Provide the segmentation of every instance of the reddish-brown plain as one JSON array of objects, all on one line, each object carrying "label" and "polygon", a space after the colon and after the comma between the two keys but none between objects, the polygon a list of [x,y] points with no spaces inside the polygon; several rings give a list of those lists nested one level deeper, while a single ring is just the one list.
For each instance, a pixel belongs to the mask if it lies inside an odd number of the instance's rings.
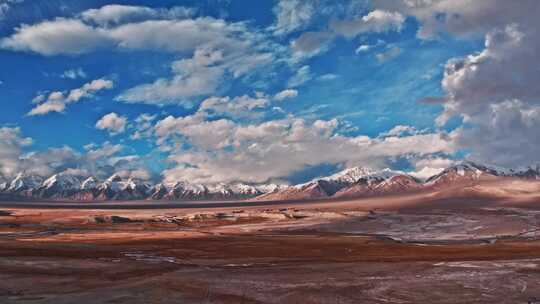
[{"label": "reddish-brown plain", "polygon": [[512,185],[512,193],[499,185],[491,183],[465,189],[366,199],[283,203],[278,201],[251,207],[249,204],[208,208],[143,209],[140,202],[137,209],[130,209],[131,203],[117,203],[125,209],[50,209],[47,205],[21,208],[9,203],[0,208],[0,303],[528,303],[540,296],[540,198],[530,184]]}]

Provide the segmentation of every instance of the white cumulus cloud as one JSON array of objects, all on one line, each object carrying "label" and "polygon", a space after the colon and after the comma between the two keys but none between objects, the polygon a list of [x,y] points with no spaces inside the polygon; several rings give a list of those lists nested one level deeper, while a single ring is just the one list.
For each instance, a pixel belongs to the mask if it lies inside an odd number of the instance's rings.
[{"label": "white cumulus cloud", "polygon": [[114,87],[113,81],[102,78],[91,81],[85,84],[81,87],[65,92],[55,91],[48,94],[49,95],[41,94],[37,95],[31,102],[37,105],[26,115],[30,116],[43,115],[53,112],[63,113],[68,105],[75,103],[84,98],[92,98],[94,94],[102,90],[111,89]]},{"label": "white cumulus cloud", "polygon": [[[403,136],[390,136],[382,138],[372,138],[365,136],[346,137],[338,133],[338,120],[321,120],[309,121],[299,118],[289,117],[284,119],[267,121],[259,124],[240,124],[228,119],[210,120],[203,115],[198,114],[179,118],[170,116],[158,122],[155,127],[158,145],[165,151],[169,151],[170,155],[169,160],[177,165],[163,172],[164,179],[170,181],[182,179],[205,183],[228,182],[237,180],[253,182],[263,182],[276,178],[284,178],[293,173],[306,167],[325,163],[385,167],[389,159],[409,155],[426,156],[435,153],[449,153],[454,151],[451,136],[446,134],[428,133]],[[188,148],[178,143],[189,143]]]},{"label": "white cumulus cloud", "polygon": [[298,97],[298,91],[293,89],[286,89],[276,94],[274,97],[275,100],[282,101],[286,99]]},{"label": "white cumulus cloud", "polygon": [[392,31],[392,30],[401,31],[405,18],[401,13],[393,11],[386,11],[377,9],[360,18],[349,20],[337,20],[330,23],[331,29],[337,33],[346,37],[351,38],[363,33],[372,32],[378,33]]},{"label": "white cumulus cloud", "polygon": [[62,78],[75,79],[82,78],[86,78],[87,76],[86,72],[81,68],[75,68],[77,69],[72,69],[64,71],[61,76]]},{"label": "white cumulus cloud", "polygon": [[120,116],[113,112],[103,116],[100,120],[97,121],[96,125],[95,125],[97,129],[108,131],[112,135],[116,135],[124,132],[128,121],[126,117]]},{"label": "white cumulus cloud", "polygon": [[191,8],[181,7],[174,7],[170,9],[157,9],[141,6],[121,5],[113,4],[111,5],[106,5],[97,9],[89,9],[81,14],[83,20],[103,26],[108,26],[128,22],[143,21],[149,19],[157,19],[161,18],[166,19],[178,19],[190,17],[195,13],[195,10]]}]

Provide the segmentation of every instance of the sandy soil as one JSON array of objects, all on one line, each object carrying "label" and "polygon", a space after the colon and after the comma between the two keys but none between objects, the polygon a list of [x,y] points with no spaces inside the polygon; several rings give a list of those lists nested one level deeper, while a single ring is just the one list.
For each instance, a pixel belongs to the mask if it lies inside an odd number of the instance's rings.
[{"label": "sandy soil", "polygon": [[257,206],[241,205],[197,208],[143,209],[140,202],[137,209],[49,209],[46,205],[21,208],[0,206],[0,303],[455,303],[533,303],[540,298],[540,209],[540,200],[528,190],[523,194],[478,196],[484,189],[463,190],[460,197],[449,197],[439,193],[343,201],[295,202],[287,204],[271,203]]}]

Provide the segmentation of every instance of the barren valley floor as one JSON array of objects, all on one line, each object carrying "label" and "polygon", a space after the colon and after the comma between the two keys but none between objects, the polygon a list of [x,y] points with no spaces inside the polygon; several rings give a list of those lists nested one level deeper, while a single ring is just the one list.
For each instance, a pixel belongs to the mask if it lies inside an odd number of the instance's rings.
[{"label": "barren valley floor", "polygon": [[47,209],[45,205],[17,207],[12,203],[0,203],[0,303],[453,303],[531,303],[540,298],[540,208],[536,208],[538,200],[532,197],[526,202],[500,199],[456,198],[451,200],[413,196],[333,202],[328,201],[282,204],[271,203],[252,206],[240,203],[200,208],[143,209],[146,203],[126,204],[115,209],[82,209],[71,206],[63,209]]}]

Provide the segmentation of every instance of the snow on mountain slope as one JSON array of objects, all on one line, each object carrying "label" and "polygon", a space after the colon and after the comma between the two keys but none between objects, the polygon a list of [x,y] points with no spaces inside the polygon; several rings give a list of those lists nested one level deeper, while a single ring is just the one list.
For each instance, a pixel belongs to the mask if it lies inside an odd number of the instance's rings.
[{"label": "snow on mountain slope", "polygon": [[440,187],[458,185],[474,182],[479,180],[492,179],[499,177],[521,177],[525,176],[530,177],[538,177],[538,171],[529,171],[513,170],[490,166],[483,165],[468,161],[465,161],[457,164],[446,169],[440,173],[427,179],[424,184],[427,187]]},{"label": "snow on mountain slope", "polygon": [[168,187],[164,184],[163,183],[159,183],[159,184],[154,185],[150,191],[148,199],[155,200],[160,200],[164,198],[168,193],[170,191]]},{"label": "snow on mountain slope", "polygon": [[120,186],[116,194],[115,199],[120,200],[129,200],[146,199],[150,193],[152,189],[152,185],[137,179],[130,178],[125,182],[120,182]]},{"label": "snow on mountain slope", "polygon": [[94,177],[88,177],[81,185],[81,190],[90,191],[94,190],[97,188],[98,184],[98,180]]},{"label": "snow on mountain slope", "polygon": [[[98,184],[95,187],[94,195],[97,200],[129,200],[146,199],[151,194],[153,187],[152,185],[143,181],[135,179],[129,179],[126,181],[121,178],[118,174],[114,174],[102,183]],[[90,187],[94,182],[93,180],[84,186]]]},{"label": "snow on mountain slope", "polygon": [[43,182],[42,187],[49,189],[54,188],[58,188],[64,190],[73,190],[80,189],[81,183],[78,177],[69,174],[59,173],[61,174],[56,174],[52,176]]},{"label": "snow on mountain slope", "polygon": [[251,197],[263,194],[265,192],[255,186],[241,183],[235,183],[230,186],[231,191],[236,195],[241,196]]},{"label": "snow on mountain slope", "polygon": [[396,174],[383,179],[381,178],[378,179],[362,180],[352,185],[341,190],[334,195],[334,197],[343,198],[352,198],[369,196],[407,193],[417,191],[422,188],[422,184],[415,178],[406,174]]},{"label": "snow on mountain slope", "polygon": [[423,190],[429,191],[474,184],[478,181],[499,179],[508,177],[535,182],[540,180],[540,165],[515,169],[506,169],[465,161],[450,167],[423,182],[403,172],[386,169],[378,170],[362,167],[349,168],[329,176],[315,179],[309,182],[297,185],[235,183],[210,185],[194,184],[184,181],[167,184],[153,184],[135,179],[124,180],[120,175],[114,174],[101,183],[94,177],[83,178],[65,173],[56,174],[46,179],[32,174],[20,173],[11,181],[0,180],[0,193],[25,197],[87,201],[98,200],[137,200],[141,199],[198,201],[207,200],[230,200],[254,198],[258,200],[290,200],[317,199],[335,197],[357,197],[404,193]]},{"label": "snow on mountain slope", "polygon": [[400,172],[389,170],[391,169],[375,170],[369,168],[361,167],[355,167],[348,169],[346,169],[330,176],[322,178],[320,179],[322,180],[338,182],[348,184],[352,184],[357,182],[362,179],[369,180],[384,180],[389,178],[395,175],[400,174]]},{"label": "snow on mountain slope", "polygon": [[15,178],[9,185],[6,191],[12,193],[18,193],[24,191],[30,191],[36,189],[40,186],[43,181],[43,178],[37,175],[23,173],[18,174]]},{"label": "snow on mountain slope", "polygon": [[339,172],[329,176],[316,179],[304,184],[294,186],[280,190],[280,191],[260,196],[258,199],[268,200],[315,199],[339,196],[359,196],[378,184],[402,173],[397,171],[393,171],[389,169],[379,170],[374,170],[370,168],[360,167],[353,167]]},{"label": "snow on mountain slope", "polygon": [[167,200],[195,200],[204,199],[208,197],[208,190],[205,185],[194,184],[190,184],[186,182],[178,182],[172,186],[171,189],[163,198]]},{"label": "snow on mountain slope", "polygon": [[521,168],[517,169],[513,174],[518,177],[535,180],[540,180],[540,165],[535,165],[537,166],[533,166]]},{"label": "snow on mountain slope", "polygon": [[256,199],[263,200],[298,200],[320,198],[324,198],[329,196],[337,191],[337,184],[332,183],[322,180],[318,180],[299,185],[287,187],[284,187],[279,190],[261,195]]},{"label": "snow on mountain slope", "polygon": [[74,194],[81,189],[81,183],[79,178],[73,175],[65,173],[60,173],[52,176],[45,180],[42,184],[36,191],[34,195],[40,198],[65,198],[70,196]]},{"label": "snow on mountain slope", "polygon": [[6,190],[9,186],[9,181],[7,179],[0,175],[0,192],[2,192]]}]

